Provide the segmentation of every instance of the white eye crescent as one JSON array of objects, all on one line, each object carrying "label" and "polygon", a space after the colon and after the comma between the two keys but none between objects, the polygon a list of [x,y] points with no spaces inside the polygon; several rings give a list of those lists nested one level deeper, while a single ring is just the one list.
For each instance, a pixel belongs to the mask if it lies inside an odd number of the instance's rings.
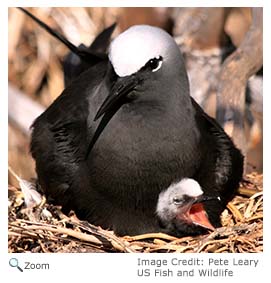
[{"label": "white eye crescent", "polygon": [[158,56],[156,57],[151,59],[147,62],[143,68],[145,69],[149,69],[153,72],[155,72],[161,68],[163,60],[162,56]]},{"label": "white eye crescent", "polygon": [[153,69],[152,68],[152,72],[155,72],[161,68],[163,62],[164,61],[160,60],[159,59],[157,67]]}]

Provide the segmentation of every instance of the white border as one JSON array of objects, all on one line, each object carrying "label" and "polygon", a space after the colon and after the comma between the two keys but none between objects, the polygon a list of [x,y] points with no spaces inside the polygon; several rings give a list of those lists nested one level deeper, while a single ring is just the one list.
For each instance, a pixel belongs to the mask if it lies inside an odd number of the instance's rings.
[{"label": "white border", "polygon": [[94,0],[96,1],[80,0],[77,1],[73,0],[58,0],[54,1],[50,0],[46,1],[38,0],[20,0],[16,1],[6,1],[8,6],[13,7],[21,6],[32,7],[93,7],[153,7],[157,6],[158,7],[198,7],[244,7],[263,6],[264,1],[246,0],[236,0],[238,1],[231,0],[225,1],[221,0],[219,1],[209,0],[200,1],[192,0],[169,0],[165,1],[153,0],[138,0],[134,1],[112,0]]},{"label": "white border", "polygon": [[[271,211],[270,204],[271,197],[270,166],[269,156],[271,143],[269,134],[270,128],[269,124],[271,111],[269,110],[270,102],[269,74],[271,74],[270,65],[271,61],[270,54],[271,50],[270,29],[270,1],[195,1],[191,0],[187,1],[179,1],[175,0],[161,1],[140,0],[136,1],[77,1],[73,0],[59,1],[41,1],[26,0],[24,1],[1,1],[0,17],[1,35],[0,65],[2,71],[0,75],[0,97],[1,101],[0,106],[0,128],[2,136],[0,150],[1,161],[0,174],[0,265],[2,280],[7,280],[11,282],[47,282],[52,279],[54,283],[60,281],[71,282],[82,280],[92,282],[96,280],[111,280],[121,282],[133,282],[138,281],[149,282],[153,282],[154,279],[147,278],[144,279],[135,277],[136,269],[136,262],[138,257],[147,258],[151,258],[168,259],[175,255],[160,254],[142,255],[135,254],[131,255],[117,254],[20,254],[16,255],[21,262],[27,260],[39,262],[50,262],[52,269],[48,272],[36,271],[25,272],[22,274],[18,271],[13,269],[8,265],[8,261],[11,255],[7,254],[7,162],[8,158],[7,141],[7,92],[7,65],[7,42],[8,37],[7,18],[7,7],[24,6],[44,6],[48,7],[67,6],[89,6],[104,7],[113,6],[117,7],[126,6],[146,7],[150,6],[165,6],[172,7],[181,6],[185,7],[202,6],[206,7],[219,6],[243,6],[247,7],[254,6],[264,6],[264,61],[265,65],[264,72],[267,78],[264,82],[264,191],[264,254],[235,255],[229,254],[215,256],[223,258],[245,257],[254,258],[260,258],[263,265],[256,270],[250,269],[238,268],[239,275],[232,279],[224,278],[206,278],[199,279],[204,282],[212,281],[216,282],[219,280],[230,282],[243,282],[243,280],[261,280],[266,281],[269,264],[271,247],[270,226],[270,215]],[[183,278],[166,278],[158,279],[154,278],[162,283],[166,280],[173,282],[179,282]],[[195,255],[205,259],[216,255],[206,254]],[[184,258],[190,257],[194,255],[180,254],[179,257]],[[185,281],[194,282],[198,282],[198,279],[193,278]]]},{"label": "white border", "polygon": [[6,245],[8,237],[6,232],[8,223],[7,202],[7,192],[8,176],[7,172],[8,156],[8,141],[7,137],[8,131],[8,106],[7,102],[8,76],[7,69],[8,71],[8,31],[7,22],[8,20],[7,7],[1,7],[0,12],[0,25],[3,27],[1,36],[2,38],[2,44],[0,44],[0,64],[1,68],[0,79],[0,131],[1,135],[0,144],[0,154],[1,158],[0,167],[0,228],[3,233],[0,234],[0,254],[7,253],[7,245]]}]

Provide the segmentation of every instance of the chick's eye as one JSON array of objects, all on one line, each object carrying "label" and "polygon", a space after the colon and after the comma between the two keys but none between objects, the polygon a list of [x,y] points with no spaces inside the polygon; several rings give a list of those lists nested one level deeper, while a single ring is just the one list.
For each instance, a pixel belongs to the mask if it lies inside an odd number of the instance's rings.
[{"label": "chick's eye", "polygon": [[150,68],[152,71],[153,72],[154,72],[160,69],[162,65],[162,57],[160,56],[149,60],[146,65],[146,67]]},{"label": "chick's eye", "polygon": [[181,204],[183,200],[183,199],[178,197],[174,197],[173,199],[173,203],[177,205]]}]

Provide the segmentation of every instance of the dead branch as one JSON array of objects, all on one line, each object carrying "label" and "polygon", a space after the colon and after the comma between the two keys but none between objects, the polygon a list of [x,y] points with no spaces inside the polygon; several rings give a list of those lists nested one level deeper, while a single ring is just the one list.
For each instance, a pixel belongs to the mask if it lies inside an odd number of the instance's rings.
[{"label": "dead branch", "polygon": [[260,69],[263,63],[263,34],[262,19],[263,13],[262,8],[252,8],[252,23],[243,41],[236,51],[232,55],[227,58],[222,67],[219,78],[219,83],[217,91],[217,110],[216,114],[218,122],[223,126],[226,131],[233,139],[237,147],[241,149],[244,154],[246,154],[246,145],[244,124],[245,116],[245,90],[248,79]]},{"label": "dead branch", "polygon": [[203,50],[223,46],[226,39],[226,35],[224,31],[224,27],[227,16],[229,12],[229,8],[212,8],[214,7],[208,8],[182,8],[175,10],[175,27],[173,32],[176,37],[178,42],[178,35],[182,38],[181,40],[185,45],[190,47],[192,50],[195,49]]}]

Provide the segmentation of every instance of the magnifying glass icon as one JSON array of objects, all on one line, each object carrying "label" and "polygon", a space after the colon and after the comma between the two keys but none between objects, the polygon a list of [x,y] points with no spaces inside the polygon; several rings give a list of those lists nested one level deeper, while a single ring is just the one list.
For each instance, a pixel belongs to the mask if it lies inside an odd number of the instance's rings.
[{"label": "magnifying glass icon", "polygon": [[23,272],[23,270],[19,265],[18,259],[16,258],[11,258],[9,261],[9,265],[12,267],[18,267],[16,268],[22,272]]}]

